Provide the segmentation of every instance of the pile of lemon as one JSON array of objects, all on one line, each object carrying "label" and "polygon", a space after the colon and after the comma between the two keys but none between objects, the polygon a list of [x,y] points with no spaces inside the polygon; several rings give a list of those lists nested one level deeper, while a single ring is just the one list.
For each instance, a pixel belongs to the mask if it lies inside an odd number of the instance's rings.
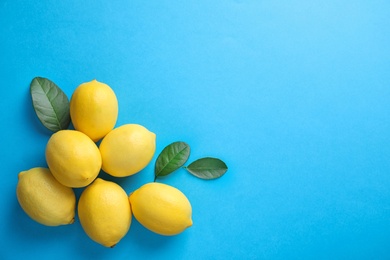
[{"label": "pile of lemon", "polygon": [[[118,102],[114,91],[106,84],[94,80],[82,84],[76,88],[70,100],[70,114],[75,130],[61,130],[53,134],[48,141],[45,152],[48,168],[39,167],[18,173],[17,198],[23,210],[34,220],[44,225],[53,226],[70,224],[75,221],[76,203],[76,198],[73,188],[86,187],[82,192],[78,201],[77,210],[79,220],[83,229],[90,238],[98,243],[107,247],[113,247],[128,233],[133,215],[143,226],[154,232],[163,235],[177,235],[192,225],[191,216],[192,212],[190,202],[182,192],[171,186],[159,183],[147,183],[128,195],[124,189],[115,182],[104,180],[98,177],[101,170],[115,177],[125,177],[137,173],[146,167],[152,159],[156,146],[156,138],[155,134],[139,124],[126,124],[115,128],[118,115]],[[101,141],[98,147],[97,141]]]}]

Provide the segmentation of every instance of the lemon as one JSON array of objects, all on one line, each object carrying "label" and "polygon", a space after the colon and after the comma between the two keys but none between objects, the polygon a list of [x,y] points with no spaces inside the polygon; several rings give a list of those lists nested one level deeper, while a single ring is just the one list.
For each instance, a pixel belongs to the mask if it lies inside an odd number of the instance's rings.
[{"label": "lemon", "polygon": [[192,225],[192,218],[191,220],[192,211],[191,204],[185,195],[178,189],[168,185],[154,182],[155,183],[148,183],[142,186],[131,194],[130,194],[129,199],[134,217],[146,228],[156,233],[169,236],[179,234]]},{"label": "lemon", "polygon": [[70,187],[83,187],[88,185],[96,178],[100,171],[102,162],[99,150],[95,143],[86,135],[81,132],[74,130],[60,130],[52,135],[49,140],[46,147],[46,161],[52,173],[57,180],[64,185]]},{"label": "lemon", "polygon": [[156,145],[155,141],[156,139],[156,135],[141,125],[135,124],[125,124],[110,131],[102,140],[99,148],[102,158],[102,169],[109,174],[116,177],[123,177],[135,174],[145,168],[151,160],[155,152]]},{"label": "lemon", "polygon": [[99,82],[96,80],[92,80],[92,81],[84,83],[78,86],[71,97],[70,104],[70,115],[75,129],[87,134],[95,143],[107,134],[107,133],[113,129],[116,123],[118,115],[118,102],[114,91],[106,84]]},{"label": "lemon", "polygon": [[80,197],[78,207],[78,215],[82,226],[87,235],[96,242],[107,247],[113,247],[124,237],[130,228],[132,215],[130,205],[125,191],[116,183],[98,178],[83,191]]},{"label": "lemon", "polygon": [[76,198],[74,192],[71,188],[64,186],[55,179],[47,168],[37,167],[29,170],[20,172],[18,176],[17,193],[17,198],[20,205],[29,217],[41,224],[49,226],[54,226],[70,224],[74,222]]}]

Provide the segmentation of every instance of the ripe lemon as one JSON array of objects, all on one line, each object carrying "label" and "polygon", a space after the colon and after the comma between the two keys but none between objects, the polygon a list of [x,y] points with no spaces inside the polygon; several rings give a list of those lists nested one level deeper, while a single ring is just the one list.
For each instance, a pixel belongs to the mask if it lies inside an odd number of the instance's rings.
[{"label": "ripe lemon", "polygon": [[74,222],[76,198],[74,192],[71,188],[64,186],[55,179],[47,168],[37,167],[29,170],[20,172],[18,176],[17,193],[17,198],[19,203],[28,216],[39,223],[49,226],[54,226],[70,224]]},{"label": "ripe lemon", "polygon": [[125,191],[117,184],[113,182],[103,180],[98,178],[83,191],[80,197],[78,207],[78,215],[82,226],[84,230],[91,239],[100,244],[107,247],[113,247],[124,237],[130,228],[132,215],[130,205]]},{"label": "ripe lemon", "polygon": [[135,124],[126,124],[112,130],[103,138],[99,147],[102,158],[102,169],[107,173],[113,176],[122,177],[132,175],[140,171],[147,166],[153,157],[156,146],[155,139],[156,141],[156,135],[141,125]]},{"label": "ripe lemon", "polygon": [[95,143],[107,134],[107,133],[113,129],[116,123],[118,114],[118,102],[114,91],[107,85],[96,80],[92,80],[92,81],[84,83],[78,86],[71,97],[70,104],[70,115],[75,129],[87,134]]},{"label": "ripe lemon", "polygon": [[96,178],[100,171],[102,162],[99,150],[95,143],[86,135],[81,132],[74,130],[60,130],[52,135],[47,144],[46,149],[46,161],[54,177],[62,184],[69,187],[83,187],[88,185]]},{"label": "ripe lemon", "polygon": [[169,236],[179,234],[192,225],[192,218],[191,220],[192,211],[191,204],[185,195],[178,189],[168,185],[160,183],[149,183],[142,186],[131,194],[130,194],[129,199],[134,217],[146,228],[156,233]]}]

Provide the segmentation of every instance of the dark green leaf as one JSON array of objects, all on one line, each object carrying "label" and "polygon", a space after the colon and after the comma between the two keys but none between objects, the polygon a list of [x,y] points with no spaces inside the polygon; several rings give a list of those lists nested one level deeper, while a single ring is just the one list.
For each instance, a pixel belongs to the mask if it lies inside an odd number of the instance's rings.
[{"label": "dark green leaf", "polygon": [[189,145],[184,142],[175,142],[165,147],[156,160],[155,167],[155,179],[158,177],[165,176],[171,173],[182,166],[186,162],[188,158],[190,153],[190,149]]},{"label": "dark green leaf", "polygon": [[70,123],[70,117],[69,100],[65,93],[53,82],[48,79],[40,77],[35,77],[32,81],[30,85],[30,91],[32,99],[34,109],[39,119],[44,126],[50,130],[54,132],[58,131],[62,129],[67,129]]},{"label": "dark green leaf", "polygon": [[193,175],[199,178],[204,179],[214,179],[219,177],[223,175],[228,169],[225,163],[221,160],[216,158],[206,157],[207,158],[202,158],[197,160],[193,162],[185,168]]}]

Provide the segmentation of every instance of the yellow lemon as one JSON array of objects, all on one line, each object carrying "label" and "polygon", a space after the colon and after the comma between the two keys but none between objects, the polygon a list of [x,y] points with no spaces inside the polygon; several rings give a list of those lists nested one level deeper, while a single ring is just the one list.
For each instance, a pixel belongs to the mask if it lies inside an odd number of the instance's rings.
[{"label": "yellow lemon", "polygon": [[83,187],[88,185],[96,178],[100,171],[102,162],[99,150],[95,143],[86,135],[81,132],[74,130],[60,130],[52,135],[47,144],[46,149],[46,161],[54,177],[62,184],[69,187]]},{"label": "yellow lemon", "polygon": [[96,80],[92,80],[92,81],[84,83],[77,87],[72,96],[70,102],[70,114],[74,128],[86,134],[95,142],[104,137],[107,133],[113,129],[116,123],[118,114],[118,102],[114,91],[107,85]]},{"label": "yellow lemon", "polygon": [[83,191],[80,197],[78,207],[78,215],[82,226],[87,235],[96,242],[107,247],[113,247],[124,237],[130,228],[132,215],[130,205],[125,191],[116,183],[98,178]]},{"label": "yellow lemon", "polygon": [[70,224],[74,222],[76,198],[74,192],[71,188],[64,186],[55,179],[47,168],[37,167],[29,170],[20,172],[18,176],[17,193],[17,198],[19,203],[28,216],[39,223],[49,226],[54,226]]},{"label": "yellow lemon", "polygon": [[178,189],[168,185],[154,182],[155,183],[149,183],[142,186],[131,194],[130,194],[129,199],[134,217],[146,228],[156,233],[169,236],[179,234],[192,225],[192,218],[191,220],[192,211],[191,204],[185,195]]},{"label": "yellow lemon", "polygon": [[102,169],[107,173],[113,176],[119,177],[123,177],[135,174],[147,166],[153,157],[156,146],[155,139],[156,141],[156,135],[141,125],[135,124],[126,124],[112,130],[102,140],[99,148],[102,158]]}]

